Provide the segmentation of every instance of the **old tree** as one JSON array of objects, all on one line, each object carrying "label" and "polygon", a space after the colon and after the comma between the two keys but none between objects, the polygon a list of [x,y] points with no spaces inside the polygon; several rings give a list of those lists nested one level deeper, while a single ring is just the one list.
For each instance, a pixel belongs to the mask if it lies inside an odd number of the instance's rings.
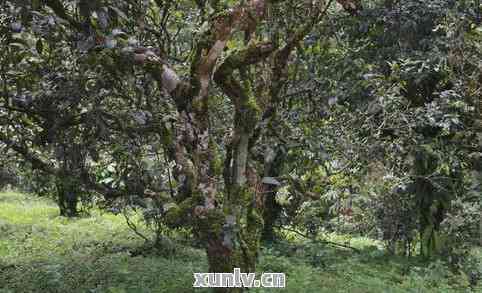
[{"label": "old tree", "polygon": [[[10,149],[23,156],[34,168],[61,179],[56,182],[61,210],[66,215],[76,215],[77,193],[95,191],[108,200],[134,195],[140,198],[151,197],[161,202],[163,223],[171,227],[189,227],[206,248],[210,270],[214,272],[229,272],[238,267],[245,271],[254,271],[264,221],[272,222],[271,213],[264,211],[267,196],[279,183],[271,173],[271,165],[277,160],[268,138],[276,136],[276,125],[280,119],[277,113],[291,89],[289,79],[298,73],[298,64],[293,61],[301,42],[337,3],[330,1],[284,1],[280,0],[208,1],[82,1],[38,0],[3,2],[2,48],[7,53],[1,60],[4,97],[0,138]],[[142,167],[136,167],[136,156],[153,149],[164,157],[165,168],[174,168],[169,177],[169,196],[152,180],[143,177]],[[123,183],[117,186],[101,180],[96,172],[108,157],[124,163],[124,173],[120,174]],[[337,1],[349,14],[356,14],[361,7],[356,1]]]}]

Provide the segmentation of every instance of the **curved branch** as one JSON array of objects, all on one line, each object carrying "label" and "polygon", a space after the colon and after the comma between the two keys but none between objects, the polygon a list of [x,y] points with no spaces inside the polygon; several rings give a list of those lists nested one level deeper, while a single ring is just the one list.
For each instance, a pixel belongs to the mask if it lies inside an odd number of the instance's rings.
[{"label": "curved branch", "polygon": [[229,96],[236,104],[239,96],[243,94],[243,89],[239,82],[236,81],[233,76],[233,72],[238,69],[257,63],[268,57],[271,53],[275,51],[275,48],[272,43],[259,43],[261,44],[253,45],[230,56],[229,56],[214,74],[214,79],[221,88],[225,94]]}]

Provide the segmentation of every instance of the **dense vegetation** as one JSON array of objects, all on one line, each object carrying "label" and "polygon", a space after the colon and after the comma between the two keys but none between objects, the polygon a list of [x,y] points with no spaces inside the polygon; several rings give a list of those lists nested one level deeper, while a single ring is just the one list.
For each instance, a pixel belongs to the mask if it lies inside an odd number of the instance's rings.
[{"label": "dense vegetation", "polygon": [[[0,186],[31,195],[8,193],[0,196],[0,290],[19,292],[159,292],[192,291],[192,272],[232,272],[235,267],[245,272],[286,271],[288,292],[442,292],[478,290],[482,276],[480,245],[482,181],[481,52],[482,41],[481,8],[479,0],[364,0],[323,0],[301,1],[267,0],[125,0],[121,1],[101,0],[8,0],[0,2]],[[239,292],[241,288],[217,288],[215,292]]]}]

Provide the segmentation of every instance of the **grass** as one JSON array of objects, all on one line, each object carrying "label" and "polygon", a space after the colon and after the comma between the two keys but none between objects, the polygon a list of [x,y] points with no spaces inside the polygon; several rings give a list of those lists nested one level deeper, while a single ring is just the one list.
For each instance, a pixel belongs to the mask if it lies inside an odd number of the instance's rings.
[{"label": "grass", "polygon": [[[207,272],[207,266],[204,251],[184,247],[168,257],[154,256],[131,256],[129,252],[144,243],[128,229],[122,216],[103,214],[94,209],[89,217],[70,219],[58,216],[58,210],[54,202],[14,192],[0,193],[0,292],[162,292],[209,292],[205,290],[193,290],[193,272]],[[388,257],[377,247],[378,243],[366,238],[351,239],[350,244],[363,251],[359,254],[318,244],[285,242],[263,249],[258,268],[260,272],[283,272],[287,274],[287,288],[283,290],[265,289],[256,289],[249,292],[348,292],[352,293],[441,292],[482,292],[482,287],[469,289],[467,276],[450,273],[443,263],[426,264],[415,259]]]},{"label": "grass", "polygon": [[131,257],[129,251],[144,243],[128,229],[122,216],[116,216],[93,211],[91,216],[78,219],[69,219],[58,216],[58,210],[54,202],[44,199],[38,199],[25,195],[10,192],[0,194],[0,292],[180,292],[192,292],[193,272],[206,271],[203,252],[191,249],[187,249],[175,257],[167,258],[153,256],[149,257]]}]

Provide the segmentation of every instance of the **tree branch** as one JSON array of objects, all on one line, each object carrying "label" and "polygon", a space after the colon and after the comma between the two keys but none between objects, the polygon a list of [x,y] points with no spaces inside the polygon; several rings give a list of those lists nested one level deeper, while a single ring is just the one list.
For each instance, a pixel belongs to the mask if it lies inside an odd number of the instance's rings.
[{"label": "tree branch", "polygon": [[297,230],[288,228],[281,226],[277,226],[277,228],[291,232],[310,240],[314,242],[323,243],[339,247],[350,249],[358,253],[360,253],[362,252],[358,249],[354,247],[347,245],[334,242],[326,240],[320,240],[315,237],[312,237],[301,232]]}]

